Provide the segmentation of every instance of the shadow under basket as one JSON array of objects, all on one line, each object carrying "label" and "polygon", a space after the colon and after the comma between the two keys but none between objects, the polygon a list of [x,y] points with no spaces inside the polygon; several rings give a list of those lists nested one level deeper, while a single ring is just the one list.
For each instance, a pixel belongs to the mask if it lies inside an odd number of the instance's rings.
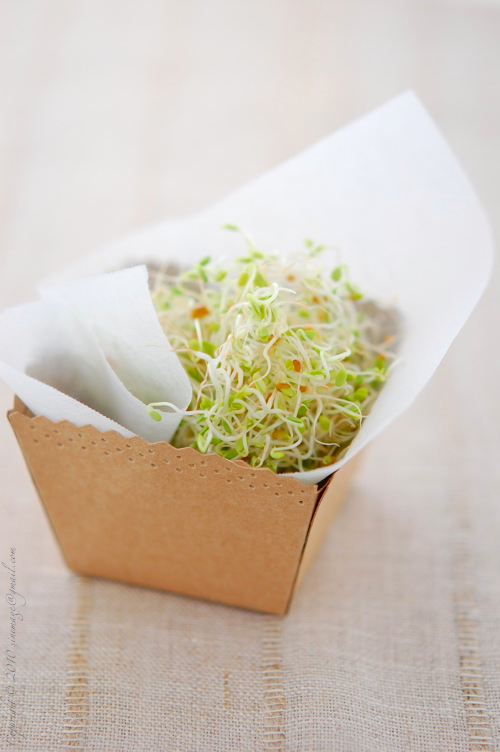
[{"label": "shadow under basket", "polygon": [[18,398],[8,416],[68,566],[77,573],[103,577],[273,614],[285,615],[296,589],[319,546],[332,517],[344,496],[358,459],[353,459],[320,485],[304,485],[296,478],[211,455],[204,455],[190,448],[178,449],[163,441],[151,444],[139,437],[125,438],[113,431],[103,433],[88,425],[78,427],[67,421],[55,423],[44,417],[34,417]]}]

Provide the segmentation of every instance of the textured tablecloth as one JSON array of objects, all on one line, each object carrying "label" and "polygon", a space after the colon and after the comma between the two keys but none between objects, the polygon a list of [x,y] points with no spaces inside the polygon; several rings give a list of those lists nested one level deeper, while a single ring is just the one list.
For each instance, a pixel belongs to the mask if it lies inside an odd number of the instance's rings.
[{"label": "textured tablecloth", "polygon": [[[500,360],[498,340],[499,273],[430,384],[412,408],[372,445],[346,502],[285,618],[267,616],[114,583],[76,577],[66,570],[7,422],[0,422],[1,521],[0,558],[7,563],[15,546],[17,589],[27,599],[16,629],[16,700],[25,736],[18,747],[43,752],[64,749],[120,752],[266,750],[305,752],[438,752],[500,749]],[[2,208],[1,304],[30,299],[37,278],[75,260],[97,243],[167,214],[195,210],[346,121],[412,84],[437,118],[475,180],[497,225],[500,105],[498,89],[500,12],[491,7],[411,2],[241,2],[114,2],[60,0],[23,3],[2,1],[2,121],[0,157],[8,189]],[[9,604],[0,600],[0,650],[8,650]],[[9,712],[0,705],[0,750],[8,749]],[[9,588],[8,571],[0,571],[0,594]],[[11,395],[0,387],[2,411],[10,407]],[[7,697],[2,675],[0,695]]]}]

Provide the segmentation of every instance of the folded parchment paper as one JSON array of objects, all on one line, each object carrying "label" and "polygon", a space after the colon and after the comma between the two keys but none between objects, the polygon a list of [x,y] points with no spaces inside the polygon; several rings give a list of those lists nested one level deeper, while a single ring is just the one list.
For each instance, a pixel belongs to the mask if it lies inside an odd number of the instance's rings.
[{"label": "folded parchment paper", "polygon": [[[343,460],[330,467],[296,474],[304,483],[317,483],[351,458],[414,400],[431,376],[482,293],[492,265],[493,245],[488,223],[474,191],[453,154],[415,96],[409,92],[336,133],[197,216],[180,221],[165,222],[114,243],[44,284],[40,302],[8,310],[3,314],[0,374],[32,411],[56,421],[64,418],[78,425],[89,423],[102,430],[113,429],[126,436],[138,434],[150,441],[170,440],[180,416],[165,414],[160,424],[150,420],[145,404],[152,399],[173,401],[181,410],[189,403],[189,381],[157,322],[148,293],[144,266],[89,279],[80,278],[147,261],[190,263],[208,254],[230,256],[240,250],[235,236],[220,229],[221,223],[232,222],[251,232],[261,247],[287,252],[298,251],[307,236],[341,250],[342,261],[350,266],[352,278],[366,295],[396,306],[402,317],[404,335],[397,351],[400,359]],[[326,266],[337,262],[326,253],[323,259]]]}]

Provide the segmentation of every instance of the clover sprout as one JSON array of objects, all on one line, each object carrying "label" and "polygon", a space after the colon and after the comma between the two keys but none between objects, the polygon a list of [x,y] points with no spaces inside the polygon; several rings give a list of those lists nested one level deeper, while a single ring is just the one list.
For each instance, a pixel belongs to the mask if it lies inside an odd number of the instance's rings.
[{"label": "clover sprout", "polygon": [[[164,332],[186,370],[192,386],[192,400],[171,442],[176,447],[190,446],[203,453],[216,453],[228,459],[247,461],[252,467],[266,467],[276,472],[304,471],[331,464],[342,457],[371,407],[394,359],[388,348],[393,337],[384,333],[358,288],[350,281],[347,266],[339,264],[327,275],[317,265],[316,258],[324,248],[307,239],[304,252],[293,259],[260,251],[246,235],[246,253],[226,266],[207,257],[178,274],[158,273],[153,280],[152,298]],[[148,406],[152,420],[162,420],[159,408],[178,409],[170,402],[153,402]]]}]

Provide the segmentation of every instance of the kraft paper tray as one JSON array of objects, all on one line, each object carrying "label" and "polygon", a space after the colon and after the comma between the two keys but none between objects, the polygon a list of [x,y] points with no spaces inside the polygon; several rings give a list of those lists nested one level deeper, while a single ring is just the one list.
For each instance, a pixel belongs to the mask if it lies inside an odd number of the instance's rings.
[{"label": "kraft paper tray", "polygon": [[139,437],[125,438],[112,431],[102,433],[89,425],[78,427],[66,421],[54,423],[43,417],[34,417],[18,398],[8,416],[68,566],[75,572],[155,588],[273,614],[285,615],[296,589],[346,491],[357,460],[353,459],[320,485],[304,485],[296,479],[212,455],[205,456],[189,448],[179,450],[165,442],[151,444]]}]

